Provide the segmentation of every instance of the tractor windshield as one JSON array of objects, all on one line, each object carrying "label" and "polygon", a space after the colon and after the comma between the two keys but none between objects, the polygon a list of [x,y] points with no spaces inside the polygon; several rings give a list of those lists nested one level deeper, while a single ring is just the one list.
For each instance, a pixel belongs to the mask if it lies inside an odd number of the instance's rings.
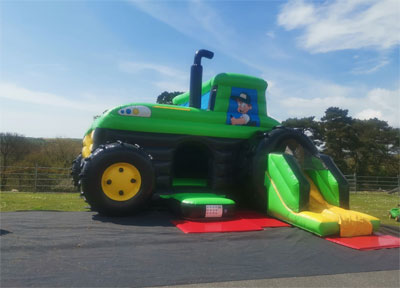
[{"label": "tractor windshield", "polygon": [[[210,92],[210,91],[207,92],[203,94],[202,93],[201,100],[201,108],[199,109],[206,110],[209,108]],[[186,102],[179,104],[179,106],[188,107],[189,105],[189,101],[186,101]]]}]

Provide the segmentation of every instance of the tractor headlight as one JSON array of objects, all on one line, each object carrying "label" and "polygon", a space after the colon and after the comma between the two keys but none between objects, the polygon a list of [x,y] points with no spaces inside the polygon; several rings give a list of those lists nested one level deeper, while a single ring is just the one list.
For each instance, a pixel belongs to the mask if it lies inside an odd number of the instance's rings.
[{"label": "tractor headlight", "polygon": [[134,106],[128,106],[123,108],[118,111],[118,114],[124,116],[143,117],[151,117],[151,111],[148,107],[144,106],[136,105]]}]

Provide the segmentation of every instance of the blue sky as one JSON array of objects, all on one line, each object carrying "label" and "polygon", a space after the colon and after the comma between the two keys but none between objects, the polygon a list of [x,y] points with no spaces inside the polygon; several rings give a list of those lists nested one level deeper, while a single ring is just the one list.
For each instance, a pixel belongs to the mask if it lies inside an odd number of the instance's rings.
[{"label": "blue sky", "polygon": [[187,91],[189,86],[189,72],[195,50],[203,48],[216,52],[213,60],[203,60],[204,81],[221,72],[233,72],[261,77],[269,83],[266,96],[269,115],[282,121],[289,117],[322,116],[328,107],[335,106],[348,110],[351,116],[362,119],[377,117],[399,128],[400,74],[399,70],[400,18],[400,0],[311,1],[6,1],[0,1],[0,70],[1,132],[15,132],[32,137],[81,137],[90,124],[94,116],[113,106],[133,102],[153,103],[162,91]]}]

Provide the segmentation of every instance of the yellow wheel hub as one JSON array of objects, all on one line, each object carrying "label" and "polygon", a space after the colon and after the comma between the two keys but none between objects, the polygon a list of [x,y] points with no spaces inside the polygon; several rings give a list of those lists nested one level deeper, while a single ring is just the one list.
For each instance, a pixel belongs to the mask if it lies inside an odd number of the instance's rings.
[{"label": "yellow wheel hub", "polygon": [[104,171],[102,176],[101,183],[103,191],[107,197],[113,200],[118,201],[126,201],[132,198],[139,192],[141,185],[141,175],[138,169],[134,165],[127,163],[123,162],[119,162],[114,164],[110,166]]}]

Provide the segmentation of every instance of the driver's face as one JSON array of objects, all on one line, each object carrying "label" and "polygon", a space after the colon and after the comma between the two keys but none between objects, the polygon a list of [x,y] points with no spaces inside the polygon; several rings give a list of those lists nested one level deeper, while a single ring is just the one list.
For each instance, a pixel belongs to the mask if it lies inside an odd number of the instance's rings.
[{"label": "driver's face", "polygon": [[247,114],[248,111],[252,109],[252,108],[251,104],[249,104],[242,102],[238,100],[237,99],[238,108],[238,112],[243,114]]}]

